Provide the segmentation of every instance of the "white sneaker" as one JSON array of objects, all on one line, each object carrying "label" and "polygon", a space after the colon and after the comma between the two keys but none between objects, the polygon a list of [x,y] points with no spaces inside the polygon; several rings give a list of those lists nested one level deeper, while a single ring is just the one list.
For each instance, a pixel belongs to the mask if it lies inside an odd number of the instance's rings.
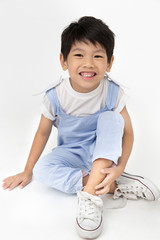
[{"label": "white sneaker", "polygon": [[79,237],[91,239],[98,237],[102,231],[102,219],[103,203],[102,199],[100,197],[96,196],[93,195],[83,191],[79,191],[77,192],[78,200],[78,205],[76,223],[76,227],[77,233],[81,236]]},{"label": "white sneaker", "polygon": [[128,199],[136,199],[140,198],[151,201],[158,200],[160,197],[160,191],[155,184],[154,184],[148,179],[141,176],[134,175],[124,172],[116,181],[118,186],[115,191],[113,197],[114,199],[118,199],[121,196],[123,196],[127,198]]}]

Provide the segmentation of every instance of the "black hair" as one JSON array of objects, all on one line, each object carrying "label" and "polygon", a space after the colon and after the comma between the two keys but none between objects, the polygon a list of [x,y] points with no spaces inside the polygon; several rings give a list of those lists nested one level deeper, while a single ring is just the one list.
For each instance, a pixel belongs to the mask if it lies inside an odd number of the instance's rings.
[{"label": "black hair", "polygon": [[106,51],[106,53],[108,58],[108,62],[110,63],[113,53],[115,40],[114,39],[115,35],[114,34],[109,28],[102,20],[94,18],[94,17],[85,16],[80,18],[77,22],[73,22],[67,27],[66,27],[62,33],[61,38],[61,52],[63,55],[64,60],[66,60],[69,53],[72,47],[72,46],[76,41],[88,43],[86,42],[89,41],[93,44],[96,45],[96,43],[99,43]]}]

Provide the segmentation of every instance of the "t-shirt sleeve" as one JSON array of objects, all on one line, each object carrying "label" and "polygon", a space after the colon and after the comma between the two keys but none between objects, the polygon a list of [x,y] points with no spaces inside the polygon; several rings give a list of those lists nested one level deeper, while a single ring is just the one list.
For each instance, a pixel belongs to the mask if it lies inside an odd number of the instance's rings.
[{"label": "t-shirt sleeve", "polygon": [[119,112],[121,112],[125,106],[128,99],[129,98],[127,94],[125,94],[124,90],[120,87],[118,94],[117,101],[115,106],[114,111]]},{"label": "t-shirt sleeve", "polygon": [[54,109],[49,99],[46,94],[45,94],[42,101],[41,108],[41,112],[44,116],[45,117],[53,121],[56,119],[54,112]]}]

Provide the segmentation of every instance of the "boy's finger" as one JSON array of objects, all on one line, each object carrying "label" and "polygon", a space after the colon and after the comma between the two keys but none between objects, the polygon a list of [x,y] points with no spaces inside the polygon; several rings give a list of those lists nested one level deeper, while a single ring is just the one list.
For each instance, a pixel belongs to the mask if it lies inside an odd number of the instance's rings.
[{"label": "boy's finger", "polygon": [[99,195],[103,195],[109,192],[110,188],[110,186],[106,186],[106,187],[98,191],[96,191],[96,194]]},{"label": "boy's finger", "polygon": [[105,169],[101,169],[100,172],[106,174],[111,172],[111,170],[110,172],[111,168],[103,168]]},{"label": "boy's finger", "polygon": [[9,181],[10,181],[10,177],[7,178],[2,180],[3,183],[5,183]]},{"label": "boy's finger", "polygon": [[105,187],[106,185],[110,185],[113,181],[112,177],[109,173],[104,180],[94,188],[97,189]]},{"label": "boy's finger", "polygon": [[16,180],[10,185],[9,190],[11,190],[18,186],[21,182],[17,180]]},{"label": "boy's finger", "polygon": [[110,180],[106,179],[104,179],[100,184],[95,187],[95,189],[98,189],[106,187],[105,186],[110,184]]},{"label": "boy's finger", "polygon": [[27,179],[23,180],[24,181],[20,184],[20,188],[22,188],[26,186],[26,185],[30,183],[31,179],[27,180],[29,179]]},{"label": "boy's finger", "polygon": [[11,185],[8,184],[6,184],[2,186],[4,191],[6,189]]},{"label": "boy's finger", "polygon": [[28,184],[28,181],[24,180],[20,185],[19,187],[22,189],[23,188]]},{"label": "boy's finger", "polygon": [[10,177],[3,179],[2,181],[4,182],[8,180],[9,178]]},{"label": "boy's finger", "polygon": [[99,189],[104,187],[104,183],[103,182],[98,185],[94,187],[96,188],[94,189]]},{"label": "boy's finger", "polygon": [[12,182],[10,178],[8,178],[3,184],[2,186],[4,190],[8,188],[11,184]]}]

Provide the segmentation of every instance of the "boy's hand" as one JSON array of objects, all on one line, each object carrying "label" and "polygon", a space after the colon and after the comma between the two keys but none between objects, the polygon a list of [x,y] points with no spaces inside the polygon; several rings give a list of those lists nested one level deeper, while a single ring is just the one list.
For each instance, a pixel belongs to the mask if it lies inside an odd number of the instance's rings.
[{"label": "boy's hand", "polygon": [[33,176],[32,172],[25,172],[24,170],[24,172],[17,174],[13,176],[11,176],[3,180],[3,182],[4,182],[2,186],[4,190],[6,189],[11,190],[18,186],[21,188],[25,187],[32,179],[32,174]]},{"label": "boy's hand", "polygon": [[110,188],[113,182],[120,176],[121,176],[124,170],[121,166],[117,166],[115,167],[108,168],[102,169],[101,168],[101,173],[107,174],[106,178],[98,185],[95,187],[96,191],[96,194],[99,195],[103,195],[109,192],[110,190]]}]

